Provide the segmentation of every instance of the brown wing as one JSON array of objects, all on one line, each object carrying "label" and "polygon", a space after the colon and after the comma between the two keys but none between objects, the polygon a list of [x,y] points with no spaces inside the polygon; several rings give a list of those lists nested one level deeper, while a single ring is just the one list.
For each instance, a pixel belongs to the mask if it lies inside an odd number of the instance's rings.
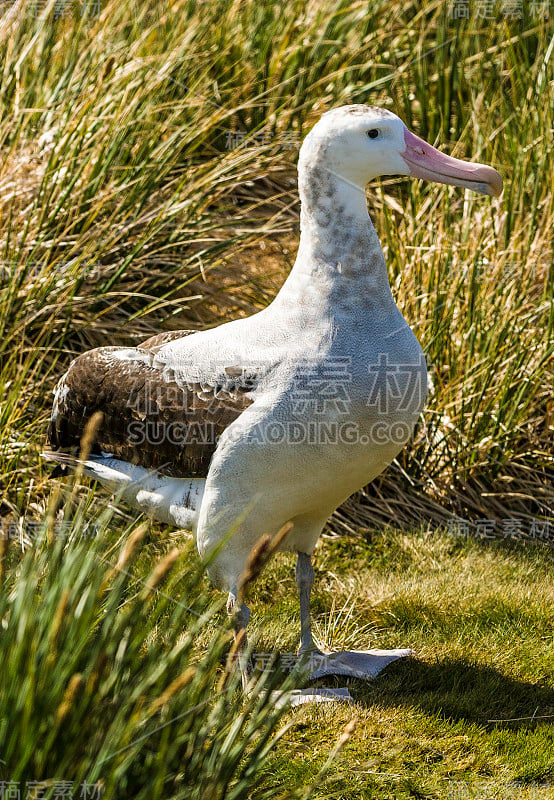
[{"label": "brown wing", "polygon": [[187,336],[195,333],[195,331],[185,330],[178,330],[174,331],[169,331],[160,333],[152,336],[139,345],[137,349],[149,351],[155,353],[164,345],[172,341],[183,338]]},{"label": "brown wing", "polygon": [[255,384],[256,376],[247,374],[236,375],[236,368],[230,369],[230,379],[213,386],[177,381],[172,370],[154,366],[154,355],[163,344],[195,332],[189,331],[175,331],[151,337],[137,348],[103,347],[87,352],[75,359],[57,386],[54,407],[48,430],[49,443],[55,449],[78,453],[82,434],[87,422],[95,412],[102,411],[103,418],[96,437],[95,452],[106,451],[123,460],[173,476],[206,476],[220,435],[252,401],[248,394]]}]

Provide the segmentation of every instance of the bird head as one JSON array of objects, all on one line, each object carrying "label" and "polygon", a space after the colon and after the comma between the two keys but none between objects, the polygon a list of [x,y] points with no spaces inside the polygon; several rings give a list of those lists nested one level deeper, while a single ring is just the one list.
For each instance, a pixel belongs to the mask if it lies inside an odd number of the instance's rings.
[{"label": "bird head", "polygon": [[340,177],[362,188],[375,177],[386,175],[405,175],[441,183],[467,188],[486,195],[500,196],[504,185],[498,172],[490,166],[462,160],[446,155],[410,131],[401,119],[392,112],[375,106],[359,105],[349,105],[334,109],[324,114],[307,136],[301,150],[300,163],[317,161]]}]

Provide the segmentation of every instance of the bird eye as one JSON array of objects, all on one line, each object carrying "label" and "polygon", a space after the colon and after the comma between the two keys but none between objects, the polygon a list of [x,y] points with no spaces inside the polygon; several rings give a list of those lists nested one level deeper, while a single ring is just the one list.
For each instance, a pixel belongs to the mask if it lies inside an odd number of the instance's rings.
[{"label": "bird eye", "polygon": [[367,132],[368,137],[372,139],[376,139],[379,135],[379,130],[377,129],[372,129],[368,131]]}]

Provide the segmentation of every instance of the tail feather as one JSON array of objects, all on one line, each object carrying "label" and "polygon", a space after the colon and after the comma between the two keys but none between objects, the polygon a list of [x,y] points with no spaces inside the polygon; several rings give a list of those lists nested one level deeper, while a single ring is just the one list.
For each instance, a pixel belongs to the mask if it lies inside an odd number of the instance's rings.
[{"label": "tail feather", "polygon": [[74,469],[81,466],[85,475],[100,482],[104,486],[119,496],[124,502],[162,522],[195,531],[205,483],[205,479],[179,478],[172,478],[116,458],[109,455],[91,455],[84,460],[68,454],[55,451],[46,451],[41,454],[45,459],[57,463],[56,471],[61,470]]}]

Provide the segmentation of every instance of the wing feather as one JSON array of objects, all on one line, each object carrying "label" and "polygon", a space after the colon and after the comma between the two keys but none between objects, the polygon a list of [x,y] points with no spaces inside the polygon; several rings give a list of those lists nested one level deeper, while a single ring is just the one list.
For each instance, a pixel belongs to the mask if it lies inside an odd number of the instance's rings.
[{"label": "wing feather", "polygon": [[189,331],[175,331],[152,336],[136,348],[104,347],[89,351],[74,360],[56,388],[54,406],[48,430],[49,443],[56,450],[77,453],[86,423],[96,411],[102,411],[103,418],[97,434],[94,452],[107,451],[125,461],[172,476],[205,477],[219,438],[223,432],[252,402],[251,392],[256,383],[256,375],[248,370],[238,375],[231,369],[228,381],[215,376],[212,382],[185,381],[181,373],[177,376],[171,368],[163,369],[155,355],[164,344],[195,332]]}]

